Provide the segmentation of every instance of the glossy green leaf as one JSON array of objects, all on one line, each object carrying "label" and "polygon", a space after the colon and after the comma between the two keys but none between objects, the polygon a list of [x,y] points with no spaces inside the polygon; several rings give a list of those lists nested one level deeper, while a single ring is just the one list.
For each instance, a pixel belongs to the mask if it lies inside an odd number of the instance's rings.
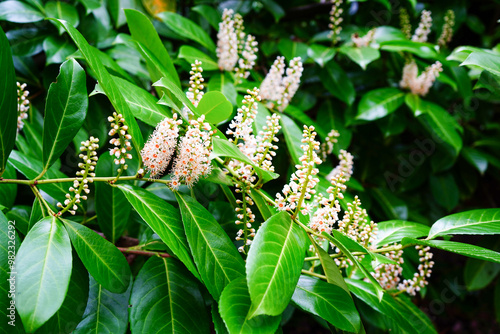
[{"label": "glossy green leaf", "polygon": [[500,75],[500,56],[494,53],[481,50],[473,51],[459,66],[470,65],[475,65],[498,76]]},{"label": "glossy green leaf", "polygon": [[122,93],[104,66],[99,59],[95,52],[81,34],[73,27],[66,22],[61,20],[51,19],[62,24],[81,52],[92,70],[95,74],[98,80],[116,111],[122,114],[128,127],[128,132],[132,137],[132,141],[137,152],[139,154],[144,144],[142,135],[135,119],[132,114],[128,105]]},{"label": "glossy green leaf", "polygon": [[222,93],[215,91],[210,91],[212,92],[205,93],[199,103],[196,110],[198,115],[205,115],[205,121],[210,123],[217,124],[226,121],[231,115],[233,109],[232,105]]},{"label": "glossy green leaf", "polygon": [[17,23],[28,23],[37,22],[42,20],[46,17],[41,12],[29,5],[19,1],[8,0],[0,3],[0,22],[1,20]]},{"label": "glossy green leaf", "polygon": [[336,285],[325,282],[317,278],[304,275],[301,275],[291,301],[303,310],[313,314],[327,321],[334,326],[339,329],[350,332],[358,332],[361,325],[361,320],[353,301],[348,292]]},{"label": "glossy green leaf", "polygon": [[199,278],[199,276],[190,254],[189,247],[181,220],[178,210],[157,196],[146,190],[135,186],[117,185],[117,188],[121,190],[135,209],[144,220],[191,272],[195,277]]},{"label": "glossy green leaf", "polygon": [[420,57],[428,59],[438,59],[438,52],[434,49],[434,45],[429,43],[425,43],[417,42],[409,40],[392,40],[390,41],[382,42],[380,45],[380,49],[385,51],[394,52],[409,52],[414,54]]},{"label": "glossy green leaf", "polygon": [[[9,155],[14,146],[17,129],[17,98],[16,81],[11,51],[9,43],[2,29],[0,27],[0,76],[3,80],[0,80],[0,108],[2,116],[2,122],[0,122],[0,177],[4,173]],[[1,6],[5,6],[9,1],[0,3]],[[1,7],[0,8],[0,13],[3,13]]]},{"label": "glossy green leaf", "polygon": [[380,188],[374,188],[370,190],[373,194],[373,198],[378,202],[386,217],[393,219],[397,219],[406,220],[408,217],[408,207],[406,203],[402,199],[398,197],[393,193],[386,189]]},{"label": "glossy green leaf", "polygon": [[377,223],[377,237],[374,244],[378,247],[401,241],[405,237],[418,238],[423,236],[427,236],[430,230],[430,227],[422,224],[401,220],[391,220]]},{"label": "glossy green leaf", "polygon": [[302,143],[302,131],[298,125],[291,119],[285,115],[281,115],[280,121],[282,126],[282,130],[284,135],[288,150],[294,164],[300,164],[300,158],[304,153],[301,147]]},{"label": "glossy green leaf", "polygon": [[275,214],[278,213],[277,209],[266,201],[263,195],[261,195],[262,189],[259,192],[254,189],[251,189],[251,194],[250,194],[254,202],[262,216],[265,221]]},{"label": "glossy green leaf", "polygon": [[[4,207],[11,208],[14,204],[17,192],[18,186],[17,184],[2,184],[0,187],[0,205],[3,205]],[[3,178],[8,179],[17,179],[17,174],[15,168],[11,164],[7,164],[5,171],[2,175]]]},{"label": "glossy green leaf", "polygon": [[[126,9],[124,10],[126,17],[128,26],[132,36],[137,42],[139,42],[151,52],[166,70],[175,84],[180,87],[180,81],[177,72],[167,51],[153,25],[148,17],[139,11],[131,9]],[[156,73],[152,70],[153,65],[150,60],[146,59],[151,77],[151,80],[154,82],[160,79],[163,75]]]},{"label": "glossy green leaf", "polygon": [[336,53],[335,49],[324,46],[320,44],[311,44],[307,52],[308,56],[311,58],[322,67],[327,63],[334,57]]},{"label": "glossy green leaf", "polygon": [[461,152],[462,156],[473,166],[482,174],[487,170],[488,166],[488,160],[486,156],[480,151],[476,149],[469,147],[464,147]]},{"label": "glossy green leaf", "polygon": [[288,38],[283,38],[278,43],[278,49],[283,56],[284,56],[287,61],[291,61],[294,57],[301,57],[301,61],[304,62],[308,57],[308,47],[305,43],[295,42]]},{"label": "glossy green leaf", "polygon": [[464,270],[464,280],[468,291],[472,291],[479,290],[484,288],[490,284],[500,272],[500,263],[496,263],[477,259],[469,258],[466,263]]},{"label": "glossy green leaf", "polygon": [[11,210],[6,213],[7,218],[11,221],[15,221],[16,229],[23,234],[26,235],[28,232],[29,219],[30,207],[25,205],[14,205]]},{"label": "glossy green leaf", "polygon": [[289,303],[299,279],[305,256],[307,245],[307,239],[304,230],[292,221],[290,215],[286,212],[280,212],[265,221],[256,234],[248,255],[246,267],[249,291],[252,302],[249,318],[264,314],[269,315],[280,315]]},{"label": "glossy green leaf", "polygon": [[349,290],[347,286],[340,270],[333,259],[317,242],[313,242],[316,252],[318,256],[328,283],[333,284],[343,289],[349,294]]},{"label": "glossy green leaf", "polygon": [[438,204],[444,208],[449,212],[456,207],[459,201],[459,190],[456,183],[455,179],[451,173],[445,173],[443,174],[435,175],[431,175],[429,180],[430,182],[431,193]]},{"label": "glossy green leaf", "polygon": [[364,71],[368,65],[375,60],[380,59],[380,54],[379,50],[371,47],[364,47],[346,46],[342,46],[339,50],[340,53],[342,53],[348,57],[353,61],[359,65]]},{"label": "glossy green leaf", "polygon": [[127,290],[130,281],[131,271],[125,257],[115,246],[92,230],[87,227],[69,220],[64,220],[64,223],[70,237],[72,244],[89,273],[104,287],[111,292],[122,293]]},{"label": "glossy green leaf", "polygon": [[355,118],[369,121],[378,119],[384,117],[397,110],[404,102],[405,93],[396,88],[381,88],[369,92],[363,95],[359,104],[357,117]]},{"label": "glossy green leaf", "polygon": [[88,14],[93,10],[98,9],[102,4],[102,0],[78,0],[79,2],[83,4],[83,5],[86,9],[87,14]]},{"label": "glossy green leaf", "polygon": [[214,59],[198,49],[187,45],[182,45],[179,50],[178,58],[185,59],[188,63],[193,64],[197,60],[201,62],[201,65],[204,71],[217,70],[219,69],[217,62]]},{"label": "glossy green leaf", "polygon": [[433,239],[438,236],[444,235],[465,234],[498,234],[500,230],[500,209],[478,209],[454,214],[441,218],[433,224],[429,233],[428,239]]},{"label": "glossy green leaf", "polygon": [[153,83],[153,86],[157,87],[161,87],[165,88],[176,98],[185,106],[191,110],[194,114],[198,114],[197,113],[196,109],[191,102],[186,96],[184,92],[178,87],[167,77],[162,77],[161,79],[156,82]]},{"label": "glossy green leaf", "polygon": [[213,7],[209,5],[204,4],[200,4],[191,8],[192,11],[196,12],[206,19],[211,26],[218,31],[219,27],[219,23],[221,22],[221,16],[219,12]]},{"label": "glossy green leaf", "polygon": [[192,197],[175,192],[179,205],[187,239],[195,262],[202,280],[210,293],[215,300],[219,300],[221,294],[225,287],[232,281],[245,275],[245,271],[244,262],[240,255],[227,235],[219,224],[207,210]]},{"label": "glossy green leaf", "polygon": [[172,258],[165,258],[151,257],[141,269],[135,280],[130,299],[131,308],[130,313],[131,333],[209,333],[209,325],[202,296],[195,279],[184,267],[181,263]]},{"label": "glossy green leaf", "polygon": [[[131,206],[122,192],[118,189],[104,182],[95,182],[95,209],[99,226],[101,230],[106,236],[111,243],[115,243],[126,229],[131,210]],[[114,157],[108,154],[104,153],[98,160],[95,172],[97,177],[110,176],[116,175],[115,169]]]},{"label": "glossy green leaf", "polygon": [[60,222],[54,217],[48,217],[39,221],[30,231],[23,242],[16,256],[16,269],[17,273],[16,280],[16,307],[21,317],[24,326],[27,332],[33,332],[51,318],[61,306],[65,298],[67,291],[71,274],[72,266],[71,244],[68,234]]},{"label": "glossy green leaf", "polygon": [[209,50],[209,51],[214,52],[216,47],[214,43],[208,34],[199,26],[192,21],[178,14],[169,12],[164,12],[157,15],[167,26],[177,34],[183,37],[194,41],[200,44]]},{"label": "glossy green leaf", "polygon": [[82,319],[73,333],[78,334],[96,333],[103,334],[125,334],[128,326],[128,308],[132,283],[124,293],[113,293],[107,290],[101,285],[91,276],[89,278],[89,296],[86,308]]},{"label": "glossy green leaf", "polygon": [[211,312],[214,329],[216,334],[227,334],[229,333],[225,324],[219,312],[219,309],[218,304],[214,302],[211,306]]},{"label": "glossy green leaf", "polygon": [[309,126],[314,126],[316,131],[322,139],[326,138],[328,134],[328,131],[324,131],[322,127],[315,121],[310,118],[307,114],[300,109],[292,105],[292,106],[289,105],[284,111],[285,114],[289,115],[296,120],[299,121],[299,124],[302,123]]},{"label": "glossy green leaf", "polygon": [[69,56],[75,52],[76,48],[71,44],[69,40],[57,38],[53,36],[50,36],[45,39],[43,43],[43,47],[46,57],[46,65],[63,63],[66,59]]},{"label": "glossy green leaf", "polygon": [[[50,18],[61,19],[66,21],[74,27],[77,27],[79,23],[79,18],[77,10],[74,6],[68,3],[60,1],[48,1],[45,5],[45,10],[46,16]],[[59,30],[60,36],[64,32],[64,28],[56,25]]]},{"label": "glossy green leaf", "polygon": [[500,253],[481,247],[473,245],[458,242],[441,240],[423,240],[411,238],[403,238],[402,245],[413,244],[417,244],[439,249],[455,253],[469,257],[493,262],[500,263]]},{"label": "glossy green leaf", "polygon": [[223,291],[220,299],[219,306],[220,314],[230,334],[237,333],[246,333],[250,334],[257,333],[274,333],[279,325],[281,318],[280,316],[271,316],[261,315],[250,319],[248,315],[251,305],[251,301],[247,285],[246,277],[242,277],[232,281]]},{"label": "glossy green leaf", "polygon": [[319,73],[320,78],[323,85],[331,94],[347,104],[350,105],[354,102],[356,93],[353,85],[347,75],[344,71],[334,60],[328,62],[324,68]]},{"label": "glossy green leaf", "polygon": [[407,320],[411,325],[416,332],[416,333],[429,334],[437,334],[437,333],[432,322],[427,315],[414,304],[409,297],[404,295],[401,295],[393,299],[397,304],[397,310],[403,318]]},{"label": "glossy green leaf", "polygon": [[43,136],[43,163],[45,172],[59,158],[81,127],[86,117],[88,105],[88,100],[86,88],[86,75],[84,71],[81,67],[74,59],[70,59],[62,64],[56,82],[51,84],[49,89],[46,103]]},{"label": "glossy green leaf", "polygon": [[223,93],[230,102],[234,105],[236,105],[237,94],[234,83],[231,78],[228,72],[224,72],[222,73],[217,73],[213,75],[210,79],[208,83],[208,91],[219,91]]}]

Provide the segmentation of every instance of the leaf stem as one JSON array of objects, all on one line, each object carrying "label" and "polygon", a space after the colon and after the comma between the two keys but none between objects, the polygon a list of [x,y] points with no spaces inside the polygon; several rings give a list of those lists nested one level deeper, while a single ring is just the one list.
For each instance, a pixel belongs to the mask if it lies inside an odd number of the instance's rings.
[{"label": "leaf stem", "polygon": [[323,275],[313,272],[306,270],[302,270],[301,273],[307,275],[315,277],[322,279],[327,280],[327,277],[324,275]]},{"label": "leaf stem", "polygon": [[146,256],[156,256],[166,258],[171,257],[171,255],[167,253],[156,252],[150,251],[146,251],[134,249],[127,248],[121,247],[117,247],[122,253],[131,254],[141,255]]}]

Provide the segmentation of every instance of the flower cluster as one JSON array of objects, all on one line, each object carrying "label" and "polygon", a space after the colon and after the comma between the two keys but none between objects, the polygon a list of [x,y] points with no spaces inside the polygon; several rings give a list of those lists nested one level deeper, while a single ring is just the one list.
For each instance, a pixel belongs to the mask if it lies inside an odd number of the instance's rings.
[{"label": "flower cluster", "polygon": [[335,44],[340,40],[340,39],[339,35],[342,29],[341,22],[342,24],[343,19],[341,16],[343,12],[343,10],[341,7],[343,0],[331,0],[332,6],[330,13],[330,20],[329,27],[331,30],[329,34],[329,38],[331,38],[334,45]]},{"label": "flower cluster", "polygon": [[[65,197],[64,206],[61,202],[57,203],[57,207],[63,209],[56,214],[60,217],[64,212],[68,211],[73,215],[75,215],[78,208],[77,204],[81,202],[81,200],[87,200],[87,195],[90,191],[87,184],[93,180],[88,177],[95,177],[95,172],[94,172],[97,160],[98,159],[96,150],[100,147],[98,146],[99,138],[90,137],[89,140],[81,142],[80,150],[82,153],[78,156],[83,162],[78,164],[78,167],[82,169],[76,172],[76,177],[73,182],[73,186],[69,188],[70,193],[67,193]],[[74,192],[74,195],[69,194]],[[81,195],[83,191],[85,194]]]},{"label": "flower cluster", "polygon": [[406,292],[411,295],[415,295],[417,291],[424,287],[428,284],[427,278],[429,278],[432,272],[432,268],[434,264],[434,261],[432,261],[433,253],[430,252],[430,247],[425,247],[418,244],[415,248],[417,249],[420,263],[418,267],[418,272],[415,273],[413,278],[408,280],[405,279],[403,282],[398,285],[398,289]]},{"label": "flower cluster", "polygon": [[275,205],[278,210],[294,211],[294,216],[298,215],[299,209],[302,214],[308,214],[311,210],[311,205],[303,205],[305,200],[309,200],[316,192],[315,188],[319,180],[316,176],[319,171],[315,166],[322,163],[321,159],[316,154],[320,147],[320,143],[315,140],[316,134],[313,126],[308,127],[304,126],[302,143],[301,147],[304,153],[300,158],[301,165],[296,165],[297,171],[291,175],[289,184],[285,185],[282,191],[283,195],[277,193],[275,201]]},{"label": "flower cluster", "polygon": [[256,231],[252,226],[255,221],[255,216],[252,211],[251,207],[254,203],[250,196],[250,187],[246,186],[245,185],[243,189],[241,186],[236,189],[236,193],[242,193],[242,200],[235,200],[238,206],[235,210],[237,217],[235,224],[239,225],[243,224],[243,229],[239,229],[236,236],[235,240],[239,241],[240,240],[244,241],[242,246],[238,247],[238,251],[242,253],[247,253],[250,246],[252,242],[252,238],[255,237]]},{"label": "flower cluster", "polygon": [[400,278],[403,270],[402,265],[404,263],[403,254],[403,250],[392,250],[388,252],[382,254],[395,262],[396,263],[383,263],[377,266],[373,275],[374,277],[380,284],[385,290],[397,289],[400,282]]},{"label": "flower cluster", "polygon": [[118,165],[121,165],[121,167],[118,171],[120,173],[121,169],[126,170],[128,166],[126,164],[126,159],[132,159],[132,154],[126,153],[132,149],[130,141],[131,135],[127,133],[128,129],[128,126],[124,124],[125,120],[122,115],[115,112],[113,112],[113,116],[109,116],[108,120],[111,124],[111,129],[109,132],[109,136],[114,136],[118,133],[118,138],[113,138],[108,142],[114,146],[110,151],[110,155],[115,156],[114,162]]},{"label": "flower cluster", "polygon": [[254,154],[252,158],[251,158],[254,163],[266,170],[274,172],[274,167],[272,164],[272,158],[276,155],[276,151],[279,147],[274,143],[278,142],[278,138],[276,137],[281,127],[279,122],[281,118],[279,114],[274,114],[271,116],[266,116],[266,124],[260,132],[256,138],[257,146]]},{"label": "flower cluster", "polygon": [[400,82],[400,88],[409,88],[413,94],[417,94],[422,96],[426,95],[441,71],[442,71],[442,66],[439,61],[427,67],[424,72],[418,75],[418,69],[417,65],[414,60],[404,65],[402,79]]},{"label": "flower cluster", "polygon": [[205,115],[201,115],[197,120],[190,120],[188,128],[185,135],[181,140],[179,144],[178,153],[173,165],[171,184],[172,188],[177,189],[183,180],[190,188],[195,184],[200,177],[209,175],[211,171],[210,156],[212,149],[211,139],[215,131],[212,131],[210,124],[204,122]]},{"label": "flower cluster", "polygon": [[419,25],[415,31],[413,36],[412,37],[412,41],[421,42],[426,42],[428,38],[432,24],[432,22],[431,11],[426,10],[422,10],[421,17]]},{"label": "flower cluster", "polygon": [[455,24],[455,16],[454,11],[450,9],[446,13],[444,17],[444,21],[445,21],[443,25],[442,32],[437,42],[439,46],[443,47],[447,45],[451,40],[453,35],[453,28]]},{"label": "flower cluster", "polygon": [[151,177],[153,178],[159,176],[165,171],[169,164],[177,143],[177,139],[179,135],[179,125],[182,124],[182,120],[177,120],[177,114],[174,114],[172,118],[166,118],[158,124],[142,150],[141,153],[142,160],[146,169],[151,172]]},{"label": "flower cluster", "polygon": [[27,111],[29,111],[30,106],[30,102],[27,98],[29,94],[29,91],[25,90],[25,89],[27,85],[26,83],[21,84],[17,81],[17,96],[18,94],[17,103],[17,110],[18,114],[17,125],[17,130],[18,132],[22,130],[24,125],[24,121],[28,116]]},{"label": "flower cluster", "polygon": [[412,27],[410,22],[410,18],[408,13],[406,9],[405,8],[401,8],[400,11],[400,22],[401,30],[408,40],[409,39],[410,39],[412,35],[411,34]]},{"label": "flower cluster", "polygon": [[272,109],[276,106],[279,111],[285,110],[298,89],[303,70],[303,65],[300,57],[295,57],[290,61],[289,66],[286,70],[286,75],[284,78],[285,70],[284,57],[280,57],[278,56],[265,78],[260,87],[262,100],[263,99],[267,101],[267,106]]},{"label": "flower cluster", "polygon": [[255,64],[256,54],[258,52],[257,43],[254,36],[244,33],[243,17],[239,14],[234,14],[233,9],[224,9],[221,23],[219,23],[219,29],[216,53],[218,58],[218,65],[221,70],[231,71],[235,70],[238,79],[249,77],[249,72]]},{"label": "flower cluster", "polygon": [[351,35],[351,39],[355,46],[358,47],[366,47],[370,45],[373,41],[376,30],[376,28],[373,28],[367,32],[365,36],[361,37],[360,38],[359,34],[355,33]]},{"label": "flower cluster", "polygon": [[189,85],[188,92],[186,92],[186,95],[193,105],[197,107],[201,99],[204,94],[203,90],[204,88],[204,79],[202,75],[203,70],[201,61],[196,60],[191,66]]},{"label": "flower cluster", "polygon": [[340,150],[338,158],[339,158],[339,164],[328,174],[326,178],[329,180],[333,180],[337,174],[338,176],[341,172],[346,181],[345,182],[349,181],[349,180],[353,173],[353,155],[345,150]]},{"label": "flower cluster", "polygon": [[325,140],[326,141],[321,144],[321,148],[322,160],[326,160],[327,156],[331,154],[333,152],[334,144],[338,142],[338,139],[337,139],[340,135],[338,131],[333,129],[327,134],[327,136]]}]

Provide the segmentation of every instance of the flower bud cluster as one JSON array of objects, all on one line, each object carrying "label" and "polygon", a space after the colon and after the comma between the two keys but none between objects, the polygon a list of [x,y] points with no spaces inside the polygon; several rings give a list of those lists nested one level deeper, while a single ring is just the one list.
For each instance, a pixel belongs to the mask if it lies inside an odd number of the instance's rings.
[{"label": "flower bud cluster", "polygon": [[29,94],[29,91],[25,90],[25,89],[27,85],[26,83],[21,84],[17,81],[17,110],[18,114],[17,123],[17,130],[18,132],[22,130],[24,125],[24,120],[28,118],[28,114],[27,111],[29,111],[30,107],[30,102],[27,98]]},{"label": "flower bud cluster", "polygon": [[63,209],[57,213],[58,217],[68,210],[73,215],[75,215],[78,208],[77,204],[81,202],[81,200],[87,200],[87,195],[90,191],[88,187],[88,183],[91,183],[95,174],[94,170],[98,159],[96,150],[100,147],[98,146],[99,138],[90,137],[89,140],[81,142],[80,150],[82,153],[78,156],[83,162],[79,163],[78,166],[81,170],[76,172],[76,177],[73,182],[73,186],[69,188],[69,193],[66,194],[64,204],[60,203],[57,203],[57,207]]},{"label": "flower bud cluster", "polygon": [[445,21],[443,25],[442,32],[438,40],[438,45],[442,47],[446,46],[451,40],[453,35],[453,28],[455,24],[455,16],[454,11],[450,9],[446,13],[444,17],[444,21]]},{"label": "flower bud cluster", "polygon": [[202,75],[203,70],[201,61],[196,60],[191,66],[189,85],[188,92],[186,92],[186,95],[193,105],[197,107],[201,99],[204,94],[203,90],[204,88],[204,79]]},{"label": "flower bud cluster", "polygon": [[151,177],[153,178],[162,174],[166,169],[169,164],[177,143],[177,139],[179,135],[179,127],[182,123],[182,120],[177,120],[177,114],[174,114],[172,118],[166,118],[158,124],[142,150],[141,153],[142,160],[146,169],[151,172]]},{"label": "flower bud cluster", "polygon": [[257,58],[258,47],[258,43],[255,39],[255,37],[251,35],[247,35],[241,52],[241,56],[238,61],[238,67],[235,68],[236,73],[236,77],[239,78],[246,79],[250,74],[249,70],[250,70],[255,66],[255,62]]},{"label": "flower bud cluster", "polygon": [[234,208],[238,219],[235,222],[236,225],[243,225],[243,228],[238,230],[235,240],[239,241],[243,240],[243,245],[238,248],[238,252],[247,253],[250,246],[252,242],[252,238],[255,238],[256,230],[251,226],[255,221],[255,216],[252,211],[250,206],[254,205],[254,203],[250,196],[250,187],[244,183],[243,186],[239,185],[236,189],[236,193],[242,193],[242,200],[236,200],[238,207]]},{"label": "flower bud cluster", "polygon": [[234,137],[229,139],[230,142],[234,142],[245,155],[251,158],[255,152],[256,146],[256,140],[253,134],[253,130],[252,125],[258,112],[258,107],[257,102],[261,101],[261,98],[259,94],[259,89],[255,88],[252,90],[247,90],[247,95],[244,96],[241,107],[237,109],[237,113],[229,125],[229,128],[226,132],[227,135],[231,135]]},{"label": "flower bud cluster", "polygon": [[412,41],[419,42],[427,42],[429,33],[430,33],[432,25],[432,20],[431,11],[426,10],[422,10],[421,17],[419,25],[415,31],[413,36],[412,37]]},{"label": "flower bud cluster", "polygon": [[353,158],[352,154],[348,152],[345,150],[340,150],[339,157],[338,155],[339,160],[339,164],[328,174],[326,178],[329,180],[334,178],[338,174],[342,173],[346,181],[345,182],[349,181],[353,173],[353,164],[354,166]]},{"label": "flower bud cluster", "polygon": [[413,94],[416,94],[421,96],[425,96],[442,70],[442,64],[438,61],[431,65],[426,68],[425,71],[418,75],[418,69],[417,65],[414,60],[404,65],[402,79],[400,82],[400,88],[409,88]]},{"label": "flower bud cluster", "polygon": [[290,182],[284,186],[282,191],[283,195],[277,193],[275,201],[275,205],[279,211],[294,211],[294,216],[298,215],[299,210],[303,214],[308,214],[311,210],[311,205],[303,205],[304,200],[309,200],[316,192],[315,188],[319,180],[316,176],[320,170],[315,166],[322,163],[321,159],[316,154],[320,147],[320,143],[315,140],[316,134],[313,126],[308,127],[304,126],[302,143],[301,147],[304,153],[300,158],[301,165],[296,165],[297,171],[291,175]]},{"label": "flower bud cluster", "polygon": [[418,271],[415,273],[413,278],[408,280],[405,279],[403,282],[398,285],[398,289],[406,292],[411,295],[415,295],[417,291],[424,287],[428,284],[427,278],[431,277],[432,269],[434,265],[434,261],[432,261],[433,253],[430,252],[430,247],[425,247],[418,244],[415,248],[417,249],[420,263],[418,267]]},{"label": "flower bud cluster", "polygon": [[266,170],[274,172],[274,167],[272,164],[272,158],[276,155],[275,151],[279,148],[275,143],[279,141],[277,137],[276,137],[281,127],[279,122],[281,117],[279,114],[274,114],[271,116],[267,116],[266,121],[266,126],[264,126],[262,130],[256,138],[257,146],[252,161],[258,165]]},{"label": "flower bud cluster", "polygon": [[356,47],[366,47],[370,45],[373,41],[376,30],[376,28],[373,28],[367,32],[365,36],[361,37],[356,33],[351,35],[351,39],[352,41]]},{"label": "flower bud cluster", "polygon": [[286,75],[284,78],[285,69],[284,58],[278,56],[261,85],[261,95],[264,100],[268,101],[267,106],[272,109],[276,106],[279,111],[283,111],[288,105],[298,89],[303,70],[303,65],[300,57],[295,57],[290,61],[289,66],[286,70]]},{"label": "flower bud cluster", "polygon": [[212,137],[215,131],[212,131],[210,124],[204,122],[205,116],[203,115],[196,120],[190,120],[188,128],[184,137],[180,140],[177,157],[174,162],[172,173],[173,174],[170,185],[173,189],[177,189],[182,181],[191,188],[198,180],[201,176],[205,177],[211,173],[210,157],[212,150]]},{"label": "flower bud cluster", "polygon": [[334,146],[338,141],[338,139],[337,139],[340,135],[338,131],[333,129],[327,134],[325,141],[325,142],[321,144],[321,150],[322,160],[326,160],[328,155],[330,155],[333,151]]},{"label": "flower bud cluster", "polygon": [[400,282],[403,269],[402,264],[404,263],[403,254],[402,250],[393,250],[382,254],[397,263],[383,263],[379,265],[375,268],[375,272],[372,274],[374,277],[380,284],[385,290],[397,289]]},{"label": "flower bud cluster", "polygon": [[410,39],[412,35],[411,34],[412,27],[410,21],[410,17],[407,10],[405,8],[401,8],[399,14],[400,12],[400,22],[401,30],[408,40],[409,39]]},{"label": "flower bud cluster", "polygon": [[343,12],[343,10],[341,7],[343,0],[331,0],[332,6],[330,13],[330,20],[329,27],[331,30],[329,34],[329,38],[331,38],[334,45],[340,40],[340,39],[339,35],[342,29],[341,22],[342,24],[343,19],[341,16]]},{"label": "flower bud cluster", "polygon": [[[125,120],[122,115],[115,112],[113,112],[113,116],[109,116],[108,120],[111,124],[111,129],[108,134],[111,136],[119,135],[117,138],[113,138],[108,142],[114,146],[110,151],[110,155],[115,156],[114,161],[116,165],[120,165],[123,170],[127,169],[126,159],[132,159],[132,155],[130,153],[126,153],[132,149],[130,141],[132,137],[127,133],[128,129],[128,126],[124,124]],[[117,171],[120,172],[120,169]]]}]

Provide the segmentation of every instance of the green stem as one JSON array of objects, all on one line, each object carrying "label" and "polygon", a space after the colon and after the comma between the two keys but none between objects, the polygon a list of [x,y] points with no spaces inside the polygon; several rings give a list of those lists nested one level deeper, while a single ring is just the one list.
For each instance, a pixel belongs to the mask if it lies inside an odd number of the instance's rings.
[{"label": "green stem", "polygon": [[322,279],[327,280],[327,277],[324,275],[318,274],[314,272],[311,272],[307,270],[302,270],[301,273],[306,275],[316,277]]},{"label": "green stem", "polygon": [[[404,249],[413,246],[415,246],[415,244],[409,244],[405,245],[399,245],[391,246],[370,251],[372,253],[386,253],[392,251],[396,251]],[[315,256],[316,257],[307,257],[306,256],[305,261],[314,261],[319,260],[319,257]],[[345,255],[343,254],[329,254],[330,257],[333,258],[345,257]],[[365,255],[368,253],[364,252],[352,252],[351,254],[355,256]]]},{"label": "green stem", "polygon": [[171,257],[171,255],[167,253],[156,252],[139,250],[135,249],[125,248],[121,247],[117,247],[122,253],[131,254],[141,255],[146,256],[157,256],[167,258],[167,257]]},{"label": "green stem", "polygon": [[[40,203],[44,203],[43,204],[47,210],[47,212],[51,215],[55,215],[55,214],[44,199],[36,186],[32,185],[31,188],[33,192],[38,199]],[[43,209],[42,212],[43,214]]]}]

